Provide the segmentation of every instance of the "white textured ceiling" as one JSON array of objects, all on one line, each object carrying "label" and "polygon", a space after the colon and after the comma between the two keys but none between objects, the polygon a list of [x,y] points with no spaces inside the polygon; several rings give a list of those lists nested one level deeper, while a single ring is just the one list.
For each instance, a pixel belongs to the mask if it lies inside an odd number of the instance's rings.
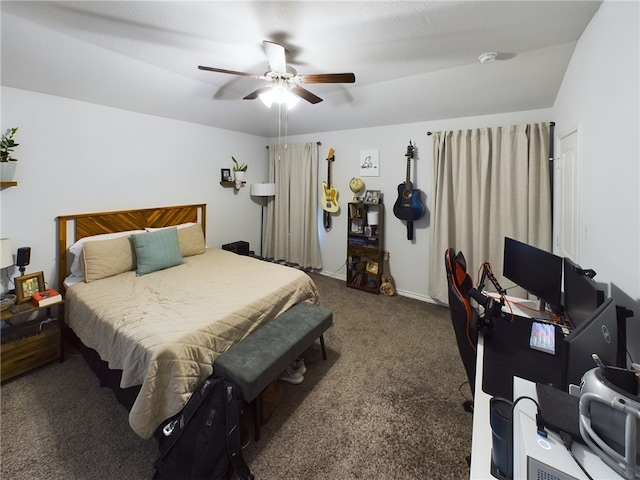
[{"label": "white textured ceiling", "polygon": [[[270,39],[286,45],[289,63],[301,74],[355,72],[356,84],[306,85],[308,89],[325,100],[315,106],[303,101],[288,115],[288,135],[489,114],[551,107],[576,43],[601,1],[350,1],[328,2],[290,1],[161,1],[1,1],[1,81],[3,85],[270,137],[278,135],[278,109],[267,109],[257,100],[241,100],[245,95],[263,85],[260,80],[197,70],[198,65],[262,74],[268,69],[261,41]],[[498,52],[498,59],[492,63],[479,64],[477,56],[486,51]]]}]

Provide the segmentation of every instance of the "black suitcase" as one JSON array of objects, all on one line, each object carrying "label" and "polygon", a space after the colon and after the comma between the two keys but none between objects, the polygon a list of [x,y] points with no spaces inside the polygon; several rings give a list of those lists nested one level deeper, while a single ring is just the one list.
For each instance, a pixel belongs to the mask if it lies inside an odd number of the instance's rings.
[{"label": "black suitcase", "polygon": [[248,242],[244,241],[238,241],[222,245],[222,249],[230,251],[242,255],[250,255],[252,252],[249,251],[250,246]]}]

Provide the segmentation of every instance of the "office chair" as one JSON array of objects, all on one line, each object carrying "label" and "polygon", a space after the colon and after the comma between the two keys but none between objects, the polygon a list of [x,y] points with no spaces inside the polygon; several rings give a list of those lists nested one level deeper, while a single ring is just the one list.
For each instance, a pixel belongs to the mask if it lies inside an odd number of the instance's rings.
[{"label": "office chair", "polygon": [[[467,374],[471,391],[473,396],[475,388],[477,334],[477,311],[470,303],[469,291],[473,286],[471,277],[467,274],[465,257],[461,251],[456,254],[454,248],[448,248],[445,252],[445,262],[448,285],[448,296],[452,322],[455,333],[460,356]],[[473,403],[468,401],[463,404],[466,411],[473,411]]]}]

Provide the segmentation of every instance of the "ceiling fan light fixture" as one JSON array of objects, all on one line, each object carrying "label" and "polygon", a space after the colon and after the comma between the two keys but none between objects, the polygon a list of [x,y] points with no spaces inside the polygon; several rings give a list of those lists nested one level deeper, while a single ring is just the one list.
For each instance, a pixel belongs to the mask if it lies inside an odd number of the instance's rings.
[{"label": "ceiling fan light fixture", "polygon": [[300,98],[294,94],[286,87],[282,85],[274,85],[269,88],[258,96],[263,103],[263,104],[269,108],[275,103],[278,104],[286,104],[288,109],[293,109],[299,102]]},{"label": "ceiling fan light fixture", "polygon": [[287,108],[290,110],[294,108],[299,102],[301,98],[287,90],[286,95],[286,100]]},{"label": "ceiling fan light fixture", "polygon": [[274,95],[273,88],[269,88],[268,90],[259,94],[259,97],[262,102],[267,108],[271,108],[272,105],[274,100]]}]

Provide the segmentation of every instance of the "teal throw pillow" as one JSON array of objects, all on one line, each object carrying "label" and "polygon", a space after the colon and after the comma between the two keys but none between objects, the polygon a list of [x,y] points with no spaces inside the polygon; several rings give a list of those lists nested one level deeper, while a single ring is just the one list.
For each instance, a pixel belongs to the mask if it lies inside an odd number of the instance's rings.
[{"label": "teal throw pillow", "polygon": [[183,263],[180,248],[177,228],[169,228],[156,231],[138,234],[134,234],[131,236],[135,249],[137,260],[137,275],[139,276],[174,266]]}]

